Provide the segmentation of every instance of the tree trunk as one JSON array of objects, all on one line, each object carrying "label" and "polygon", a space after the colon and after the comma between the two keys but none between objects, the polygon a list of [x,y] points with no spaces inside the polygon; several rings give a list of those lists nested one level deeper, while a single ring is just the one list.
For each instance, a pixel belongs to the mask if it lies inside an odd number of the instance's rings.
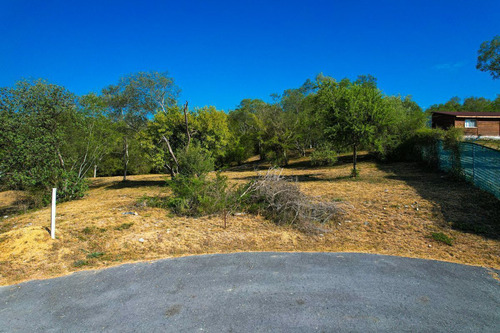
[{"label": "tree trunk", "polygon": [[174,161],[175,165],[175,166],[170,167],[170,169],[169,169],[173,179],[174,175],[175,176],[179,169],[179,164],[177,159],[171,147],[170,143],[168,139],[164,134],[162,137],[162,138],[166,143],[170,154]]},{"label": "tree trunk", "polygon": [[190,144],[191,140],[191,137],[189,129],[188,119],[187,114],[188,103],[187,100],[183,109],[183,110],[185,121],[186,132],[188,140],[186,147],[186,151],[190,150],[189,149]]},{"label": "tree trunk", "polygon": [[123,177],[123,181],[126,181],[127,172],[128,168],[129,158],[129,151],[128,142],[126,137],[124,137],[124,142],[123,161],[124,172]]},{"label": "tree trunk", "polygon": [[96,165],[95,163],[94,168],[93,178],[96,178],[97,172],[97,163]]},{"label": "tree trunk", "polygon": [[352,172],[353,177],[357,177],[357,146],[355,145],[353,145],[353,174]]}]

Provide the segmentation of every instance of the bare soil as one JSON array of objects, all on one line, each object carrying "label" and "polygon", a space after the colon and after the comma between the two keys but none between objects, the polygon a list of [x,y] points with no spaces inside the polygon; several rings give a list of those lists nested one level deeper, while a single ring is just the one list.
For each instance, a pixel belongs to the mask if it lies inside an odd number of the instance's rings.
[{"label": "bare soil", "polygon": [[[0,218],[0,286],[28,280],[55,277],[79,270],[100,268],[130,262],[199,254],[256,251],[299,251],[362,252],[441,260],[500,269],[500,200],[465,183],[455,180],[444,174],[425,170],[415,163],[378,164],[364,155],[360,162],[361,176],[355,180],[349,177],[351,166],[347,157],[332,167],[311,167],[308,158],[295,159],[282,173],[297,181],[303,193],[339,202],[345,212],[338,221],[321,226],[322,231],[315,233],[304,233],[288,225],[278,226],[260,216],[238,214],[228,217],[228,227],[224,229],[222,216],[192,218],[175,216],[166,209],[146,207],[137,203],[145,196],[169,196],[164,175],[148,175],[130,176],[128,182],[121,182],[121,176],[93,179],[90,192],[84,199],[59,204],[57,208],[56,240],[50,238],[50,208]],[[269,168],[256,162],[224,172],[233,183],[243,183],[255,178],[259,171]],[[0,209],[11,212],[22,192],[0,192]],[[432,233],[443,233],[453,239],[453,246],[448,245],[433,238]]]}]

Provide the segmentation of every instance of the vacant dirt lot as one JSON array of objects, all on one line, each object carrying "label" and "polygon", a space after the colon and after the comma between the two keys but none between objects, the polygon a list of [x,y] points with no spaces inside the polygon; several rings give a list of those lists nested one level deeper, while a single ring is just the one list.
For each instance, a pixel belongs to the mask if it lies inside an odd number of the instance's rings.
[{"label": "vacant dirt lot", "polygon": [[[170,195],[162,175],[131,176],[128,182],[122,184],[120,177],[100,178],[93,181],[89,195],[83,199],[58,205],[56,240],[49,239],[50,208],[8,217],[0,216],[0,285],[7,285],[25,280],[52,277],[83,269],[98,268],[128,262],[197,254],[251,251],[300,251],[363,252],[442,260],[460,263],[500,268],[500,202],[492,196],[439,173],[425,171],[414,163],[378,164],[365,158],[360,164],[361,176],[355,180],[348,178],[351,166],[346,159],[333,167],[311,168],[306,158],[293,161],[282,173],[296,180],[306,194],[340,202],[345,211],[339,222],[323,226],[324,230],[315,234],[306,234],[288,226],[277,226],[259,216],[243,215],[229,216],[227,229],[223,229],[221,216],[197,218],[178,217],[163,209],[147,207],[137,204],[141,196]],[[247,182],[257,175],[256,167],[265,170],[265,165],[250,164],[224,173],[234,182]],[[0,210],[7,213],[15,203],[18,192],[0,193]],[[431,238],[432,233],[442,233],[454,239],[452,246]]]}]

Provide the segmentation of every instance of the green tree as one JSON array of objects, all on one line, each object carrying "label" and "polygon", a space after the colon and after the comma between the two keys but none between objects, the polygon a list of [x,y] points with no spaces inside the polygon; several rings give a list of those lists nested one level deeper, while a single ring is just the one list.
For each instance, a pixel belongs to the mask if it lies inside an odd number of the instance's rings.
[{"label": "green tree", "polygon": [[225,112],[217,110],[212,106],[200,108],[195,110],[195,116],[192,122],[191,126],[193,133],[193,139],[197,141],[201,147],[209,151],[213,158],[221,165],[223,161],[226,149],[230,136],[228,125],[228,116]]},{"label": "green tree", "polygon": [[[182,112],[178,106],[171,106],[162,111],[157,112],[152,120],[148,122],[146,130],[140,132],[141,142],[149,155],[154,166],[161,170],[166,170],[172,177],[176,176],[179,170],[179,162],[176,156],[175,152],[185,148],[187,141],[187,137],[185,129],[185,120]],[[187,114],[191,119],[193,115]]]},{"label": "green tree", "polygon": [[36,81],[20,81],[12,88],[0,88],[0,118],[2,122],[3,128],[0,134],[0,171],[4,184],[11,188],[27,190],[45,199],[50,195],[50,188],[57,187],[59,200],[68,200],[80,197],[84,194],[86,187],[84,179],[85,159],[86,151],[75,149],[78,145],[93,148],[85,134],[86,117],[79,107],[77,97],[63,87],[48,83],[42,80]]},{"label": "green tree", "polygon": [[500,36],[496,36],[490,41],[486,41],[481,44],[478,52],[478,56],[476,68],[480,70],[485,72],[489,72],[493,79],[497,79],[500,78]]},{"label": "green tree", "polygon": [[122,133],[123,145],[122,157],[123,161],[123,180],[126,180],[128,165],[130,160],[129,151],[130,138],[146,127],[147,121],[156,111],[167,112],[168,107],[175,105],[180,90],[175,84],[173,79],[165,72],[161,73],[157,72],[139,72],[124,77],[119,80],[118,84],[109,86],[103,90],[104,97],[110,109],[110,114],[119,127],[119,131]]},{"label": "green tree", "polygon": [[255,154],[263,155],[262,150],[264,126],[261,116],[268,104],[259,99],[245,99],[240,102],[237,108],[228,114],[228,124],[231,140],[229,144],[226,162],[237,162],[238,164]]},{"label": "green tree", "polygon": [[344,80],[338,83],[334,79],[324,77],[318,81],[317,105],[322,109],[325,125],[325,135],[333,142],[340,146],[348,146],[352,148],[353,152],[353,176],[357,176],[357,152],[360,147],[373,148],[378,148],[382,146],[381,141],[386,140],[389,128],[394,120],[390,111],[389,105],[387,101],[379,90],[370,85],[360,85]]},{"label": "green tree", "polygon": [[104,98],[93,93],[90,93],[79,98],[79,102],[84,119],[79,136],[85,139],[80,140],[72,145],[72,149],[80,152],[84,152],[79,167],[79,174],[86,175],[92,169],[94,179],[97,175],[98,168],[104,158],[112,154],[118,143],[120,134],[117,130],[116,125],[106,114],[106,104]]}]

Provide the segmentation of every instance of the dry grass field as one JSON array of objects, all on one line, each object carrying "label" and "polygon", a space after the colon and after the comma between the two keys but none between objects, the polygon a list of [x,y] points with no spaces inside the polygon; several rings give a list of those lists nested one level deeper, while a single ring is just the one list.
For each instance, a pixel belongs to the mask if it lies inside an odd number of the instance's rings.
[{"label": "dry grass field", "polygon": [[[143,196],[170,195],[162,175],[131,176],[129,182],[121,183],[121,177],[98,178],[92,181],[91,190],[84,199],[60,204],[57,208],[56,240],[50,239],[50,208],[5,217],[0,215],[0,286],[27,280],[53,277],[84,269],[93,269],[129,262],[198,254],[249,251],[301,251],[364,252],[441,260],[500,269],[500,202],[492,196],[476,189],[468,184],[456,181],[441,173],[426,171],[413,163],[379,164],[362,155],[360,165],[361,175],[358,180],[349,178],[351,166],[346,158],[333,167],[310,167],[307,157],[295,160],[282,172],[296,180],[303,192],[312,196],[321,196],[323,200],[334,200],[340,203],[345,212],[338,222],[323,226],[324,231],[312,234],[301,232],[290,226],[278,226],[260,216],[239,214],[229,217],[226,230],[220,216],[196,218],[178,217],[163,209],[146,207],[138,203]],[[225,173],[234,184],[248,181],[257,175],[256,166],[265,171],[266,165],[250,164]],[[22,192],[0,192],[0,211],[7,216]],[[442,233],[452,239],[452,246],[432,237],[432,233]]]}]

